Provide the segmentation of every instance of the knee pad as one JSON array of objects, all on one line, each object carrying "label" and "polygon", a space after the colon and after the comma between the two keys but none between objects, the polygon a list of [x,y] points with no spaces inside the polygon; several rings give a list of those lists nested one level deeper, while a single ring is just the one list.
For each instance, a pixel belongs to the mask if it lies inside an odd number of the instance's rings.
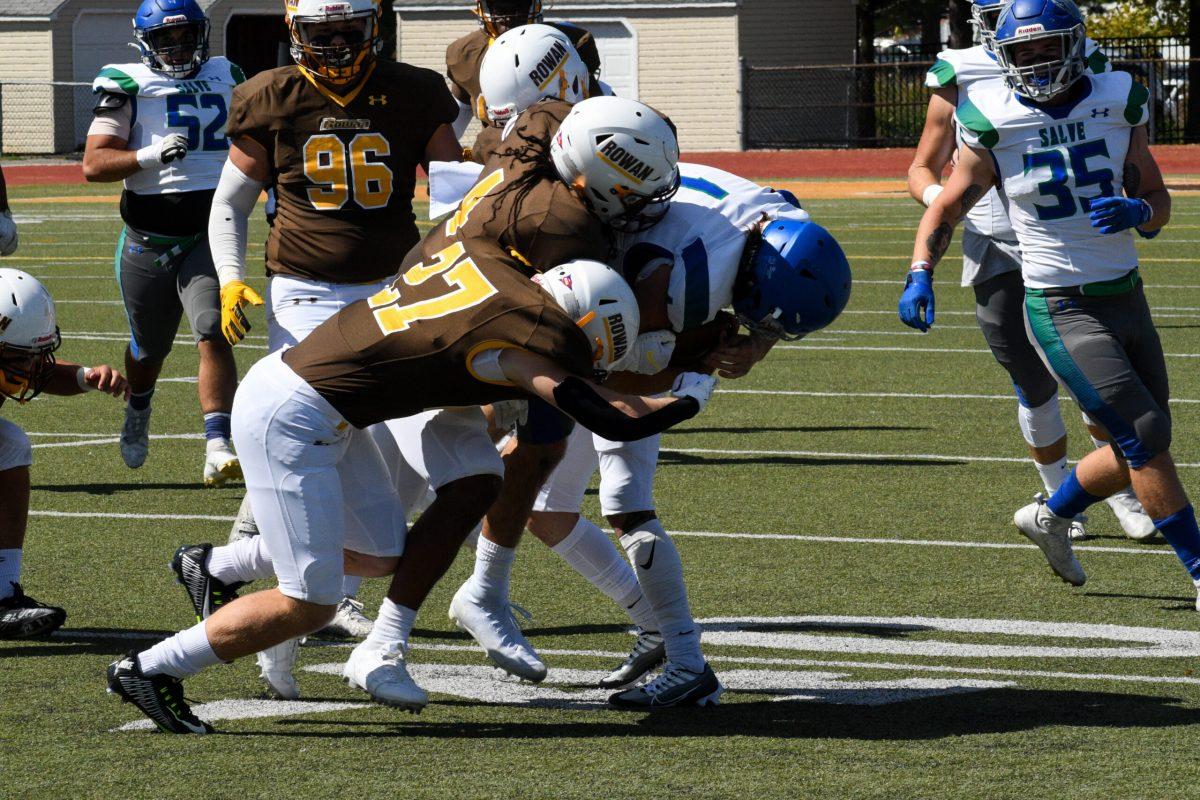
[{"label": "knee pad", "polygon": [[1057,442],[1067,435],[1067,430],[1061,415],[1057,393],[1047,402],[1032,408],[1020,402],[1018,406],[1018,424],[1027,443],[1032,447],[1045,447]]},{"label": "knee pad", "polygon": [[0,471],[24,467],[29,467],[32,463],[32,449],[29,437],[19,426],[7,419],[0,419]]},{"label": "knee pad", "polygon": [[1117,442],[1132,468],[1140,468],[1153,457],[1169,451],[1172,438],[1172,425],[1170,415],[1157,409],[1156,411],[1145,414],[1134,422],[1134,428],[1140,448],[1133,452],[1126,451],[1124,442]]},{"label": "knee pad", "polygon": [[206,309],[197,313],[193,321],[195,337],[196,341],[225,341],[224,336],[220,329],[221,315],[219,310],[211,309]]}]

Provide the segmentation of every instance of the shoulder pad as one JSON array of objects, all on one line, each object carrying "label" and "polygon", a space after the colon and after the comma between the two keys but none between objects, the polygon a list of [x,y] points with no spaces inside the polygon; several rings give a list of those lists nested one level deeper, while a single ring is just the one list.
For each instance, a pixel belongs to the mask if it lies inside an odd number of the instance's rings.
[{"label": "shoulder pad", "polygon": [[128,95],[111,92],[104,90],[99,90],[93,110],[96,112],[113,111],[122,107],[128,103],[130,99]]},{"label": "shoulder pad", "polygon": [[92,86],[93,93],[106,92],[117,94],[122,94],[128,96],[137,96],[140,90],[137,82],[131,75],[115,66],[109,65],[102,69],[94,80]]}]

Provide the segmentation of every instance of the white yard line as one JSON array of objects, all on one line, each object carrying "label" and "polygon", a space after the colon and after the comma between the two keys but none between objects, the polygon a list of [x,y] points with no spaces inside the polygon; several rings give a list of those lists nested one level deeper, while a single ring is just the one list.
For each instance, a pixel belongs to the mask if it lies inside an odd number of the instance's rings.
[{"label": "white yard line", "polygon": [[[735,539],[813,543],[818,544],[854,544],[1008,550],[1037,550],[1036,545],[1024,543],[915,539],[888,537],[750,533],[670,530],[672,537]],[[233,522],[236,516],[229,515],[169,514],[118,512],[79,512],[44,510],[30,510],[30,515],[50,518],[123,519],[154,521],[190,521]],[[1076,551],[1114,554],[1151,555],[1174,555],[1169,549],[1152,546],[1126,547],[1116,546],[1078,545],[1073,546]]]},{"label": "white yard line", "polygon": [[[72,447],[84,447],[105,444],[119,443],[120,439],[119,435],[115,436],[104,436],[100,438],[88,439],[80,441],[45,443],[32,445],[33,449]],[[190,433],[186,434],[164,434],[150,435],[150,440],[195,440],[204,438],[204,433]]]},{"label": "white yard line", "polygon": [[[1057,678],[1076,680],[1164,684],[1200,685],[1200,678],[1187,676],[1165,676],[1070,672],[1053,670],[1030,670],[947,665],[841,660],[808,659],[708,654],[708,660],[716,663],[792,667],[830,667],[873,670],[1024,677]],[[52,635],[51,640],[88,640],[100,638],[113,640],[146,641],[160,639],[160,634],[138,631],[124,631],[99,634],[84,630],[60,630]],[[608,661],[619,661],[627,656],[628,652],[562,648],[539,648],[538,652],[545,655],[604,659]],[[459,645],[414,641],[409,645],[413,651],[479,653],[478,645]],[[348,649],[355,643],[319,642],[321,648]]]},{"label": "white yard line", "polygon": [[[717,389],[716,394],[787,396],[793,396],[817,398],[861,398],[884,399],[934,399],[957,400],[1015,401],[1015,395],[1007,394],[986,395],[982,394],[926,393],[876,392],[827,392],[791,390],[743,389]],[[1186,398],[1171,398],[1170,404],[1200,404],[1200,399]],[[1074,402],[1072,397],[1067,396],[1062,399]]]},{"label": "white yard line", "polygon": [[[896,352],[920,355],[926,353],[949,353],[982,354],[992,355],[990,350],[985,348],[938,348],[886,346],[830,345],[776,345],[772,351],[792,350],[866,351],[875,352]],[[1166,358],[1200,358],[1200,353],[1163,353]]]}]

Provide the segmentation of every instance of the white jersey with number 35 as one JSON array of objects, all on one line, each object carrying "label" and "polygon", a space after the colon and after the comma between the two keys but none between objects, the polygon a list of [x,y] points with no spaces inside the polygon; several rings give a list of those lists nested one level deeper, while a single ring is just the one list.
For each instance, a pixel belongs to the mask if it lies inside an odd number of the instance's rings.
[{"label": "white jersey with number 35", "polygon": [[1001,79],[976,82],[967,87],[967,98],[960,98],[956,114],[962,143],[973,148],[989,150],[994,158],[1021,252],[1024,283],[1033,288],[1067,287],[1119,278],[1138,264],[1133,230],[1106,235],[1091,226],[1089,216],[1091,199],[1122,195],[1124,166],[1132,128],[1148,122],[1148,91],[1125,71],[1084,76],[1082,94],[1076,101],[1056,107],[1035,104],[1013,93]]},{"label": "white jersey with number 35", "polygon": [[[976,81],[994,79],[1000,75],[1000,69],[993,54],[983,44],[967,48],[942,50],[938,55],[936,61],[926,74],[926,86],[931,89],[957,89],[960,101],[965,96],[967,88]],[[989,237],[1008,240],[1013,239],[1013,231],[1006,210],[993,188],[970,209],[963,224],[966,229]],[[1085,53],[1089,72],[1098,73],[1111,71],[1111,63],[1093,40],[1087,39],[1085,43]]]},{"label": "white jersey with number 35", "polygon": [[187,136],[188,153],[185,158],[174,161],[158,170],[140,170],[124,180],[125,188],[139,194],[157,194],[211,189],[216,187],[229,147],[225,130],[233,87],[245,79],[241,69],[223,57],[211,57],[193,76],[186,79],[175,79],[152,70],[140,63],[106,65],[92,83],[93,92],[128,96],[132,105],[132,119],[128,147],[135,150],[177,133]]}]

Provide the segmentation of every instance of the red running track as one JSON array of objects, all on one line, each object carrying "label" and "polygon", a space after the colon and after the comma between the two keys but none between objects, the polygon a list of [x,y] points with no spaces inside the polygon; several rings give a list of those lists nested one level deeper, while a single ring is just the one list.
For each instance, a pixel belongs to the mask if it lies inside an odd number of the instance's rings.
[{"label": "red running track", "polygon": [[[866,149],[862,150],[806,150],[685,153],[685,160],[709,165],[748,177],[802,179],[835,178],[899,178],[905,175],[912,156],[911,149]],[[4,167],[5,178],[10,186],[63,183],[80,183],[84,181],[80,163],[10,164]],[[1200,175],[1200,145],[1162,145],[1151,148],[1165,174]]]}]

